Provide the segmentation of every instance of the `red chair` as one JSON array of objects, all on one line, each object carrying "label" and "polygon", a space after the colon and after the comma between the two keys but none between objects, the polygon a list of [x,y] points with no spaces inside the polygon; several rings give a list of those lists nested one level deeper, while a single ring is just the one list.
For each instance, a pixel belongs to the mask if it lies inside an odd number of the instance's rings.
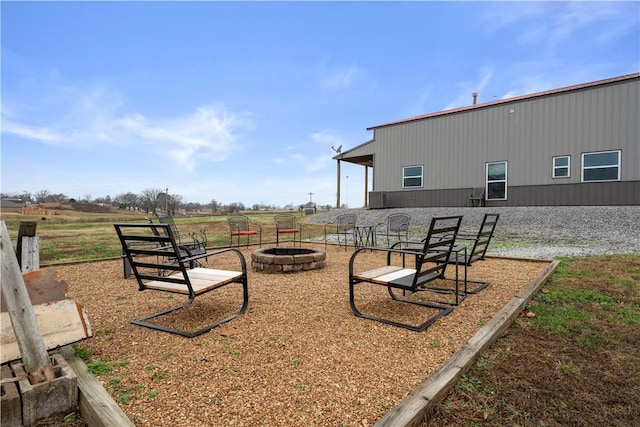
[{"label": "red chair", "polygon": [[298,238],[301,246],[301,226],[297,225],[297,221],[295,216],[291,214],[279,214],[274,217],[276,228],[276,238],[277,246],[279,246],[279,238],[280,234],[293,234],[293,241],[294,247],[296,240],[296,234],[300,234]]},{"label": "red chair", "polygon": [[259,240],[259,244],[261,248],[261,238],[262,230],[260,224],[254,223],[246,216],[242,215],[232,215],[227,218],[230,228],[230,246],[233,246],[234,235],[237,239],[237,246],[240,247],[240,239],[242,236],[246,236],[246,246],[249,246],[250,242],[250,236],[257,235]]}]

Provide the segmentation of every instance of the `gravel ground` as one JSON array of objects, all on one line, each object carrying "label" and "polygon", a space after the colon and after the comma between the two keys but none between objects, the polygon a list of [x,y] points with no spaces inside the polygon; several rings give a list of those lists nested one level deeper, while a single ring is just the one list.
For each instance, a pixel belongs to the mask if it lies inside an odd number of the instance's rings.
[{"label": "gravel ground", "polygon": [[319,213],[307,219],[311,223],[328,223],[335,220],[336,216],[347,211],[357,213],[357,223],[375,224],[384,221],[387,215],[399,212],[405,212],[411,214],[410,240],[419,240],[423,238],[432,216],[464,215],[461,230],[468,233],[476,233],[485,213],[500,213],[500,217],[493,240],[487,253],[493,255],[542,259],[551,259],[561,256],[577,256],[631,253],[640,252],[640,205],[630,206],[512,207],[490,208],[414,208],[371,210],[363,209],[334,210]]}]

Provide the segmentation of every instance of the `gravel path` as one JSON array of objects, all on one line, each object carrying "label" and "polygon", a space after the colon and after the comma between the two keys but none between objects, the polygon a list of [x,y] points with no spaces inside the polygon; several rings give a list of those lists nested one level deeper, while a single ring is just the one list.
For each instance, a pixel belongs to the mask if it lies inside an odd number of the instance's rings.
[{"label": "gravel path", "polygon": [[421,240],[433,216],[464,215],[461,231],[475,234],[485,213],[497,213],[501,214],[496,230],[494,239],[489,247],[488,254],[495,255],[542,259],[550,259],[560,256],[577,256],[634,253],[640,252],[640,205],[630,206],[512,207],[490,208],[414,208],[373,210],[357,209],[324,211],[308,218],[308,222],[321,224],[331,222],[341,213],[352,212],[357,214],[357,222],[374,224],[384,221],[387,215],[399,212],[405,212],[411,214],[410,240]]}]

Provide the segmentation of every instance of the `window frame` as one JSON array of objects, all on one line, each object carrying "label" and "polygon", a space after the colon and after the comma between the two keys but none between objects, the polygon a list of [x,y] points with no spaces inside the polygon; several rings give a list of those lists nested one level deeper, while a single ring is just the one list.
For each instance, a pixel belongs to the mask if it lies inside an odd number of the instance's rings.
[{"label": "window frame", "polygon": [[[403,166],[402,171],[402,189],[409,188],[409,189],[416,188],[423,188],[424,184],[424,165],[413,165],[409,166]],[[412,176],[414,175],[408,176],[406,174],[406,170],[411,168],[420,168],[420,176]],[[420,178],[420,185],[405,185],[405,181],[408,179],[415,179]]]},{"label": "window frame", "polygon": [[[581,155],[581,182],[585,183],[596,182],[611,182],[620,181],[621,177],[621,150],[610,150],[587,152],[583,152]],[[585,166],[585,158],[590,155],[606,154],[609,153],[617,153],[617,164],[613,164],[607,165],[605,164],[593,166]],[[604,169],[608,169],[617,168],[617,177],[614,179],[585,179],[585,171],[596,169]]]},{"label": "window frame", "polygon": [[[571,178],[571,155],[560,155],[558,156],[552,156],[552,178],[554,179]],[[560,166],[556,165],[556,159],[564,159],[567,159],[567,166]],[[557,171],[561,169],[567,169],[567,175],[557,175]]]},{"label": "window frame", "polygon": [[[492,162],[487,162],[485,168],[485,190],[485,201],[507,200],[507,194],[508,184],[507,186],[508,178],[508,161],[494,161]],[[489,180],[489,166],[495,164],[504,164],[504,179],[496,180]],[[497,184],[499,183],[504,183],[504,197],[498,198],[491,198],[490,195],[491,194],[490,187],[491,184]]]}]

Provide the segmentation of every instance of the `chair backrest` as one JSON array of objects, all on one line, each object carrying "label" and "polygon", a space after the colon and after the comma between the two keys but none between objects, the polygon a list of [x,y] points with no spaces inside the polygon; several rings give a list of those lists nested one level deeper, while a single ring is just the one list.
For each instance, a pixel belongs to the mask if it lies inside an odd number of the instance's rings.
[{"label": "chair backrest", "polygon": [[232,231],[238,232],[249,231],[250,227],[250,222],[248,217],[243,215],[232,215],[227,218],[230,227]]},{"label": "chair backrest", "polygon": [[476,260],[480,260],[484,259],[487,249],[495,230],[496,225],[500,215],[498,214],[491,214],[487,213],[484,217],[470,253],[469,264]]},{"label": "chair backrest", "polygon": [[473,199],[482,199],[484,195],[484,187],[475,187],[474,189],[473,187],[472,193],[470,197]]},{"label": "chair backrest", "polygon": [[130,223],[116,223],[114,226],[121,243],[124,252],[130,264],[141,291],[148,288],[144,285],[150,281],[169,281],[178,285],[182,285],[187,289],[190,296],[194,295],[193,289],[187,273],[189,266],[189,260],[184,260],[186,252],[180,249],[174,235],[170,224]]},{"label": "chair backrest", "polygon": [[284,229],[293,229],[297,228],[296,223],[296,216],[289,214],[279,214],[274,217],[275,224],[277,230]]},{"label": "chair backrest", "polygon": [[414,278],[413,286],[416,287],[422,282],[429,281],[436,277],[444,277],[447,261],[451,254],[460,226],[462,220],[462,216],[452,216],[448,217],[434,217],[431,222],[427,236],[424,241],[423,251],[416,254],[416,274]]},{"label": "chair backrest", "polygon": [[387,230],[390,232],[404,232],[408,231],[410,222],[410,215],[403,213],[395,213],[397,214],[392,214],[387,217]]},{"label": "chair backrest", "polygon": [[172,232],[177,242],[181,242],[182,241],[174,220],[172,216],[170,215],[162,216],[156,215],[157,218],[160,224],[164,224],[168,225]]},{"label": "chair backrest", "polygon": [[356,214],[340,214],[336,219],[337,231],[342,232],[352,230],[355,226],[357,218]]}]

